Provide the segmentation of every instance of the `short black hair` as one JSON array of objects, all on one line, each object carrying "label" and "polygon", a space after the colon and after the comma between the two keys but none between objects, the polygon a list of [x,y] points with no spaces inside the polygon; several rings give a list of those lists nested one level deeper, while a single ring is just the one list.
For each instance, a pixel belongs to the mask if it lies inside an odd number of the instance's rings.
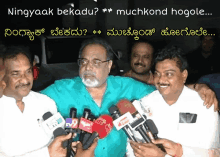
[{"label": "short black hair", "polygon": [[131,48],[135,47],[133,46],[139,43],[146,43],[152,46],[153,50],[154,50],[153,42],[150,40],[143,38],[138,39],[140,40],[136,40],[132,42],[132,47]]},{"label": "short black hair", "polygon": [[182,49],[176,46],[172,46],[171,48],[165,48],[159,51],[158,52],[155,57],[155,66],[158,62],[163,61],[166,59],[168,59],[175,60],[176,62],[178,68],[179,66],[180,71],[182,72],[188,68],[188,65],[187,60],[184,54]]},{"label": "short black hair", "polygon": [[79,52],[79,58],[81,58],[82,52],[85,47],[92,44],[97,44],[101,45],[106,49],[107,53],[107,60],[112,60],[113,58],[114,52],[111,46],[108,42],[101,38],[92,38],[88,39],[84,41],[83,42],[81,45]]},{"label": "short black hair", "polygon": [[10,59],[16,59],[17,57],[17,55],[21,54],[25,55],[28,59],[30,63],[31,67],[33,65],[32,56],[30,52],[29,51],[29,47],[21,46],[8,46],[6,49],[6,50],[3,56],[3,62],[5,62],[5,60]]},{"label": "short black hair", "polygon": [[3,58],[4,54],[6,50],[6,48],[2,43],[0,46],[0,58]]}]

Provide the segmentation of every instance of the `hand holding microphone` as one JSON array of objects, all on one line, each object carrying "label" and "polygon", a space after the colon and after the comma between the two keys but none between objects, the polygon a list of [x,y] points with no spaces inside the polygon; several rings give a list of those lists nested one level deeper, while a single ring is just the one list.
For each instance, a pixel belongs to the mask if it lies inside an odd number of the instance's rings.
[{"label": "hand holding microphone", "polygon": [[72,133],[67,134],[63,128],[61,127],[63,127],[65,123],[63,117],[59,114],[61,113],[57,113],[54,115],[53,116],[51,112],[48,112],[44,114],[43,117],[44,122],[42,123],[42,127],[43,127],[46,133],[53,133],[54,137],[54,141],[48,146],[48,150],[51,157],[60,156],[66,156],[67,152],[67,149],[65,149],[68,145],[68,140],[72,138]]},{"label": "hand holding microphone", "polygon": [[63,145],[64,142],[72,138],[72,133],[67,134],[69,135],[63,135],[56,137],[52,143],[48,146],[48,150],[50,155],[50,157],[65,156],[66,156],[67,152],[67,149],[64,148]]},{"label": "hand holding microphone", "polygon": [[118,104],[117,105],[118,109],[119,107],[119,112],[123,115],[128,113],[128,112],[132,115],[133,121],[133,122],[129,124],[131,125],[129,125],[132,130],[135,130],[139,132],[143,138],[147,143],[151,143],[151,140],[146,133],[143,128],[143,125],[146,120],[143,117],[136,109],[133,104],[129,101],[125,99],[124,100],[120,100]]},{"label": "hand holding microphone", "polygon": [[130,141],[131,146],[133,149],[135,156],[139,156],[143,157],[142,156],[146,157],[144,156],[149,157],[147,156],[154,157],[165,157],[166,153],[164,152],[155,145],[156,144],[150,143],[140,143],[132,141]]},{"label": "hand holding microphone", "polygon": [[91,145],[93,142],[95,138],[99,137],[101,139],[105,137],[109,134],[113,127],[113,120],[111,116],[107,115],[103,115],[98,118],[98,119],[94,121],[94,123],[92,127],[93,132],[89,139],[85,142],[85,145],[83,145],[83,149],[88,149]]},{"label": "hand holding microphone", "polygon": [[117,130],[120,130],[122,128],[125,132],[129,139],[137,142],[137,141],[128,125],[129,125],[129,120],[126,116],[122,116],[119,111],[117,107],[118,106],[113,106],[109,108],[109,111],[114,120],[114,122],[113,122]]},{"label": "hand holding microphone", "polygon": [[94,151],[97,145],[98,139],[97,137],[93,142],[92,144],[88,149],[84,150],[83,147],[82,143],[81,142],[77,142],[76,145],[76,153],[75,157],[94,157]]}]

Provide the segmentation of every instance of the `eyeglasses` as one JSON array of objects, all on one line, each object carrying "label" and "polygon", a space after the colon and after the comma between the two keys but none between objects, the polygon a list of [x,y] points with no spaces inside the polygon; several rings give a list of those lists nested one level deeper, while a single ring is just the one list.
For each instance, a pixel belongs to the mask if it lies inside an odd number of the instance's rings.
[{"label": "eyeglasses", "polygon": [[[93,59],[91,62],[92,66],[97,67],[97,68],[101,66],[101,63],[107,62],[111,60],[102,61],[98,59]],[[78,64],[79,66],[83,66],[87,65],[90,61],[87,59],[83,58],[79,58],[78,60]]]}]

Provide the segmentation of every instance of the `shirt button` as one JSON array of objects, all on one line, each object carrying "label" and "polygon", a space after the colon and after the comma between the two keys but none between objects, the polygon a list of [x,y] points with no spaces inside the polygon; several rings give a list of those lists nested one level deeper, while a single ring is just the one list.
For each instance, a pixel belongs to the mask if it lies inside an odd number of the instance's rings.
[{"label": "shirt button", "polygon": [[105,147],[102,148],[105,149]]}]

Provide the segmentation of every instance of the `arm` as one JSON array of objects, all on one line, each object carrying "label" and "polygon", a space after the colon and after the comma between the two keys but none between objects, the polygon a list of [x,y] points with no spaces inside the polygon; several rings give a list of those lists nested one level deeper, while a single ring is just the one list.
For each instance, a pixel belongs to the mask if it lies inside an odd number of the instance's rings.
[{"label": "arm", "polygon": [[[220,151],[218,149],[220,145],[219,144],[219,118],[218,113],[214,112],[213,110],[214,106],[213,105],[211,110],[209,110],[203,109],[199,115],[198,113],[198,118],[196,123],[198,123],[198,125],[195,129],[194,133],[196,132],[197,134],[188,135],[190,140],[187,145],[182,144],[181,149],[183,153],[183,157],[195,157],[199,156],[204,157],[209,156],[209,154],[216,154]],[[173,156],[176,154],[176,150],[178,146],[175,142],[165,139],[159,139],[154,142],[156,144],[163,144],[168,154]]]},{"label": "arm", "polygon": [[197,91],[202,99],[204,100],[204,105],[208,106],[206,107],[209,108],[214,104],[215,108],[214,107],[215,111],[216,111],[220,110],[218,108],[218,102],[215,92],[209,88],[206,84],[198,83],[194,83],[196,84],[192,84],[186,85],[186,86],[193,90]]}]

